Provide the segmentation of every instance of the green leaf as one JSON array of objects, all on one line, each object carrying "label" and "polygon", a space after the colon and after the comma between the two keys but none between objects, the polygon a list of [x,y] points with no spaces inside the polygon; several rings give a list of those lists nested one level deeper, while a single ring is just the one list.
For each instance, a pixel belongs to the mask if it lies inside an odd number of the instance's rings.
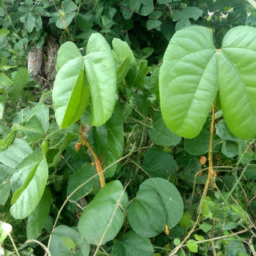
[{"label": "green leaf", "polygon": [[118,66],[117,71],[117,85],[121,84],[125,78],[129,71],[130,67],[130,62],[128,57],[126,58],[125,58],[123,62]]},{"label": "green leaf", "polygon": [[[78,121],[85,109],[88,104],[89,100],[89,88],[84,82],[84,75],[83,60],[82,56],[71,59],[65,63],[60,69],[56,77],[54,85],[52,97],[53,99],[53,104],[55,112],[56,120],[60,128],[66,128],[70,126],[77,121]],[[63,63],[60,59],[60,65]]]},{"label": "green leaf", "polygon": [[[120,106],[117,104],[111,117],[106,123],[107,134],[108,146],[107,150],[108,149],[106,157],[106,163],[103,167],[107,167],[115,162],[121,157],[123,153],[124,143],[124,137],[123,118],[122,113],[120,109]],[[107,169],[105,173],[107,177],[111,177],[115,174],[117,167],[117,163]]]},{"label": "green leaf", "polygon": [[56,26],[61,29],[66,29],[70,24],[75,16],[75,13],[71,12],[73,13],[65,13],[65,15],[61,18],[59,18],[56,22]]},{"label": "green leaf", "polygon": [[195,240],[189,239],[191,240],[188,240],[186,244],[190,252],[196,252],[194,253],[198,252],[198,245]]},{"label": "green leaf", "polygon": [[229,141],[225,141],[223,145],[222,144],[221,152],[228,157],[231,158],[236,157],[234,156],[238,155],[238,144],[235,142]]},{"label": "green leaf", "polygon": [[28,72],[27,68],[19,68],[18,72],[17,72],[15,77],[13,81],[13,85],[10,88],[8,92],[10,99],[12,102],[16,102],[18,100],[23,89],[26,85],[28,82]]},{"label": "green leaf", "polygon": [[227,125],[225,120],[223,119],[224,120],[220,120],[216,125],[216,134],[223,140],[234,141],[234,142],[242,140],[238,138],[230,131],[230,130]]},{"label": "green leaf", "polygon": [[10,184],[8,183],[2,183],[4,184],[0,184],[0,192],[1,196],[0,199],[0,205],[3,205],[4,206],[9,197],[10,193]]},{"label": "green leaf", "polygon": [[192,7],[188,7],[184,8],[181,10],[174,10],[172,16],[172,20],[174,21],[178,21],[176,24],[176,30],[180,30],[180,29],[191,25],[189,19],[192,19],[196,21],[199,17],[202,17],[204,11],[194,6]]},{"label": "green leaf", "polygon": [[67,42],[63,44],[62,44],[59,50],[58,51],[57,60],[56,69],[58,70],[66,63],[71,60],[82,56],[76,45],[72,42]]},{"label": "green leaf", "polygon": [[134,82],[137,75],[137,63],[132,51],[127,43],[122,41],[119,39],[115,38],[112,42],[113,50],[114,55],[117,60],[118,63],[122,63],[126,58],[128,58],[130,63],[130,67],[128,73],[126,77],[126,84],[127,82],[128,86],[132,86]]},{"label": "green leaf", "polygon": [[201,223],[203,224],[199,224],[200,229],[201,229],[206,233],[207,233],[214,227],[210,224],[206,223]]},{"label": "green leaf", "polygon": [[166,224],[166,216],[164,208],[161,199],[158,194],[151,190],[139,190],[134,200],[132,200],[128,207],[127,211],[127,215],[129,223],[133,229],[136,233],[143,237],[152,237],[156,236],[163,231]]},{"label": "green leaf", "polygon": [[157,120],[154,120],[153,124],[153,128],[149,130],[149,136],[152,141],[155,145],[164,146],[174,146],[178,144],[180,142],[181,138],[182,137],[178,136],[169,130],[166,126],[162,118],[158,118]]},{"label": "green leaf", "polygon": [[204,129],[200,133],[196,138],[192,139],[185,139],[184,144],[184,149],[191,155],[195,156],[199,156],[204,155],[207,151],[208,153],[210,137],[210,133],[209,131]]},{"label": "green leaf", "polygon": [[[97,174],[96,173],[95,167],[93,167],[90,163],[86,162],[85,162],[78,167],[74,174],[71,175],[68,182],[67,193],[67,195],[69,195],[78,187],[87,181],[89,182],[86,184],[78,190],[71,196],[70,200],[76,201],[90,193],[95,183],[98,179],[98,177],[97,176],[93,178],[92,177]],[[91,179],[90,181],[88,180]]]},{"label": "green leaf", "polygon": [[217,57],[215,53],[215,48],[213,43],[212,34],[209,29],[203,27],[193,26],[177,32],[172,38],[165,53],[162,66],[160,70],[160,80],[159,84],[161,103],[161,107],[163,118],[168,128],[175,133],[186,138],[195,138],[200,132],[210,111],[218,90],[217,77]]},{"label": "green leaf", "polygon": [[230,30],[225,36],[222,43],[222,48],[219,53],[218,68],[218,77],[220,98],[223,115],[232,133],[238,137],[245,139],[251,139],[256,137],[256,131],[255,127],[256,121],[256,86],[255,82],[256,78],[255,72],[256,66],[255,60],[256,56],[256,36],[255,38],[256,28],[245,26],[240,26]]},{"label": "green leaf", "polygon": [[86,49],[87,54],[84,61],[86,73],[86,78],[89,84],[91,92],[91,125],[100,126],[106,122],[111,116],[114,109],[116,98],[116,66],[114,58],[109,45],[102,35],[98,33],[93,33],[90,37]]},{"label": "green leaf", "polygon": [[32,213],[37,206],[44,192],[48,176],[48,168],[46,160],[43,158],[41,153],[35,152],[26,158],[25,158],[21,164],[17,168],[18,171],[12,176],[11,181],[11,185],[16,182],[16,183],[21,183],[21,187],[17,189],[13,195],[12,200],[13,205],[10,210],[11,215],[16,219],[23,219]]},{"label": "green leaf", "polygon": [[29,13],[26,20],[25,24],[28,32],[32,32],[33,29],[35,25],[35,17],[31,14],[33,13]]},{"label": "green leaf", "polygon": [[130,231],[124,235],[120,240],[117,240],[115,244],[111,253],[111,256],[121,256],[119,255],[126,256],[133,256],[137,255],[142,256],[154,256],[154,249],[151,243],[150,239],[142,237],[137,234],[133,231]]},{"label": "green leaf", "polygon": [[24,140],[16,138],[10,146],[6,149],[1,152],[0,153],[0,162],[9,167],[15,168],[18,164],[22,162],[22,160],[33,152],[31,148],[28,143]]},{"label": "green leaf", "polygon": [[147,28],[147,30],[151,30],[160,26],[162,23],[160,20],[149,19],[146,24]]},{"label": "green leaf", "polygon": [[182,199],[178,191],[174,185],[168,181],[164,179],[160,178],[150,178],[145,181],[141,184],[138,192],[136,198],[130,204],[128,208],[127,213],[128,220],[130,224],[135,232],[144,237],[152,237],[158,235],[164,228],[167,223],[170,230],[173,227],[179,222],[182,217],[184,208]]},{"label": "green leaf", "polygon": [[26,227],[27,239],[37,239],[38,237],[41,233],[45,222],[47,217],[50,210],[52,195],[50,189],[46,187],[46,188],[42,197],[39,203],[35,209],[28,217],[27,225]]},{"label": "green leaf", "polygon": [[171,154],[167,153],[160,149],[156,148],[149,148],[144,155],[143,168],[149,175],[151,177],[156,177],[167,178],[173,175],[174,175],[174,168],[176,164],[176,162]]},{"label": "green leaf", "polygon": [[128,204],[128,198],[126,192],[123,191],[123,187],[120,181],[116,180],[109,183],[99,191],[95,198],[89,203],[82,215],[79,221],[78,226],[79,231],[86,240],[90,243],[96,245],[104,244],[108,241],[112,240],[116,236],[123,224],[124,220],[124,213],[122,212],[123,208]]},{"label": "green leaf", "polygon": [[245,177],[248,179],[256,180],[256,165],[247,165],[245,172]]},{"label": "green leaf", "polygon": [[12,85],[13,81],[12,83],[12,79],[11,81],[10,78],[3,73],[0,73],[0,85],[4,87],[8,87],[8,86]]},{"label": "green leaf", "polygon": [[75,230],[69,227],[62,225],[61,225],[54,229],[52,236],[51,242],[49,248],[50,251],[52,256],[68,256],[79,255],[88,256],[90,251],[89,246],[86,240]]}]

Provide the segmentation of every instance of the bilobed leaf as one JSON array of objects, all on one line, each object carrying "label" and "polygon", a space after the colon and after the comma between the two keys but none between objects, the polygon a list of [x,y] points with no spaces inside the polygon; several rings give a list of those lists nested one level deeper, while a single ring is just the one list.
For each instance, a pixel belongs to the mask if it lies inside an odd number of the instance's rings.
[{"label": "bilobed leaf", "polygon": [[60,128],[66,128],[78,121],[85,109],[88,104],[89,100],[89,87],[85,85],[84,77],[84,73],[83,60],[82,56],[72,59],[63,65],[57,74],[56,79],[54,85],[52,97],[53,97],[53,104],[55,111],[56,120]]},{"label": "bilobed leaf", "polygon": [[15,191],[12,198],[12,206],[10,212],[13,217],[17,219],[21,219],[25,218],[32,213],[37,206],[44,192],[48,176],[48,166],[46,161],[41,153],[35,152],[23,160],[24,163],[20,163],[20,167],[17,172],[12,176],[11,183],[18,179],[18,177],[22,177],[24,182],[23,182],[22,186]]},{"label": "bilobed leaf", "polygon": [[122,210],[128,203],[128,198],[126,192],[123,191],[123,187],[120,181],[116,180],[109,183],[99,191],[95,198],[89,203],[82,215],[79,221],[78,226],[79,231],[86,240],[90,243],[96,245],[104,244],[108,241],[112,240],[116,236],[123,224],[124,220],[124,214]]},{"label": "bilobed leaf", "polygon": [[176,225],[180,220],[182,218],[184,207],[183,201],[181,196],[179,192],[175,186],[170,182],[164,179],[160,178],[150,178],[152,179],[148,179],[142,183],[140,187],[140,191],[146,191],[150,190],[154,191],[159,195],[161,199],[165,209],[167,222],[169,229],[170,229]]},{"label": "bilobed leaf", "polygon": [[194,138],[199,134],[205,122],[216,96],[218,88],[217,79],[217,59],[216,50],[213,43],[212,34],[209,29],[197,26],[193,26],[177,32],[172,38],[165,53],[162,66],[160,70],[160,79],[159,86],[160,91],[161,107],[163,118],[168,128],[175,133],[186,138]]},{"label": "bilobed leaf", "polygon": [[100,126],[106,122],[111,116],[114,109],[116,98],[116,66],[114,58],[111,49],[109,45],[102,35],[98,33],[93,33],[90,37],[87,46],[86,50],[87,54],[84,61],[86,74],[86,78],[90,87],[91,95],[91,125]]},{"label": "bilobed leaf", "polygon": [[152,237],[156,236],[163,231],[166,224],[166,216],[164,208],[161,199],[158,194],[151,190],[145,190],[141,191],[139,190],[134,200],[132,200],[128,207],[127,212],[127,216],[129,223],[133,229],[136,233],[143,237]]},{"label": "bilobed leaf", "polygon": [[21,93],[23,89],[27,83],[28,81],[28,72],[27,68],[19,68],[19,69],[13,81],[13,85],[10,88],[8,92],[10,99],[12,102],[16,102],[20,96]]},{"label": "bilobed leaf", "polygon": [[82,184],[88,181],[88,183],[78,190],[71,196],[70,200],[76,201],[85,196],[92,190],[93,186],[98,179],[97,177],[92,178],[96,173],[95,167],[90,164],[91,163],[85,162],[78,167],[75,173],[71,175],[68,182],[67,193],[68,196],[78,187]]},{"label": "bilobed leaf", "polygon": [[120,240],[117,240],[115,244],[111,253],[111,256],[121,256],[119,255],[126,256],[153,256],[154,254],[154,249],[151,243],[150,239],[142,237],[137,234],[133,231],[130,231],[124,235]]},{"label": "bilobed leaf", "polygon": [[46,188],[42,197],[39,203],[35,209],[28,217],[27,228],[26,226],[27,239],[35,239],[41,234],[45,221],[50,210],[52,194],[49,188]]},{"label": "bilobed leaf", "polygon": [[182,218],[184,205],[181,196],[179,192],[173,184],[166,180],[161,178],[150,178],[145,181],[140,185],[139,190],[136,197],[130,204],[128,208],[127,213],[128,220],[134,231],[140,235],[144,237],[152,237],[158,235],[164,228],[167,223],[169,228],[170,229],[175,226],[180,220]]},{"label": "bilobed leaf", "polygon": [[256,28],[245,26],[241,26],[231,29],[225,36],[222,43],[222,48],[219,53],[218,70],[218,79],[221,105],[224,117],[231,131],[238,137],[245,139],[251,139],[256,137],[256,131],[255,127],[256,123],[256,77],[255,72],[256,68],[256,64],[255,60],[256,56],[256,36],[255,38]]},{"label": "bilobed leaf", "polygon": [[62,225],[61,225],[54,229],[52,236],[51,242],[49,248],[50,251],[52,256],[70,256],[77,255],[88,256],[89,254],[89,246],[86,240],[75,230],[69,227]]}]

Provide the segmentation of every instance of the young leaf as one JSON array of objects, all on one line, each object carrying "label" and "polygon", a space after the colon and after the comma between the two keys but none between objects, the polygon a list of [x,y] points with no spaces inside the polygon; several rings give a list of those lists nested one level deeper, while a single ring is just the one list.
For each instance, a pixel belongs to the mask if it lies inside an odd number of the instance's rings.
[{"label": "young leaf", "polygon": [[199,134],[204,124],[216,96],[218,88],[217,81],[217,59],[216,50],[213,43],[212,34],[209,29],[197,26],[193,26],[177,32],[172,38],[165,53],[162,66],[160,70],[160,80],[159,84],[162,114],[167,127],[172,131],[181,136],[188,138],[194,138]]},{"label": "young leaf", "polygon": [[88,104],[89,98],[89,90],[88,86],[85,86],[83,60],[82,56],[72,59],[63,65],[57,74],[56,79],[54,85],[52,97],[53,97],[53,103],[55,111],[56,120],[60,128],[66,128],[78,121],[85,109]]},{"label": "young leaf", "polygon": [[154,254],[154,249],[150,241],[150,239],[142,237],[137,234],[133,231],[130,231],[124,235],[121,239],[116,241],[116,242],[111,253],[111,256],[121,256],[119,255],[126,256],[133,256],[137,255],[142,256],[153,256]]},{"label": "young leaf", "polygon": [[90,87],[91,95],[91,125],[100,126],[106,122],[111,116],[114,109],[116,98],[116,66],[114,58],[111,50],[109,45],[102,35],[97,33],[93,33],[90,37],[86,49],[87,53],[86,57],[84,61],[85,67],[86,78]]},{"label": "young leaf", "polygon": [[232,29],[225,35],[222,44],[222,48],[219,53],[218,68],[218,79],[220,95],[221,105],[224,117],[231,131],[238,137],[245,139],[251,139],[256,137],[256,131],[255,127],[256,123],[256,76],[255,74],[256,64],[255,60],[256,56],[256,28],[245,26],[240,26]]},{"label": "young leaf", "polygon": [[124,213],[122,212],[123,208],[128,204],[128,198],[126,192],[123,191],[123,187],[120,181],[115,180],[109,183],[101,189],[94,199],[88,205],[82,215],[79,221],[78,226],[79,231],[86,240],[90,243],[96,245],[104,244],[108,241],[112,240],[116,236],[120,229],[124,221]]},{"label": "young leaf", "polygon": [[12,206],[10,212],[13,217],[17,219],[23,219],[33,212],[36,207],[40,201],[41,198],[44,192],[48,176],[48,168],[47,163],[40,152],[35,152],[26,158],[25,158],[21,164],[19,165],[17,173],[12,176],[11,184],[13,189],[14,185],[13,184],[21,184],[21,187],[15,190],[12,199]]},{"label": "young leaf", "polygon": [[52,236],[51,242],[49,248],[50,251],[52,256],[63,256],[61,255],[70,256],[77,255],[88,256],[89,254],[89,248],[88,244],[82,236],[75,230],[71,228],[66,226],[61,225],[54,229]]},{"label": "young leaf", "polygon": [[37,237],[41,234],[45,221],[50,210],[52,194],[49,188],[46,188],[42,197],[39,203],[33,212],[28,217],[27,228],[26,226],[27,239],[37,239]]},{"label": "young leaf", "polygon": [[122,63],[127,58],[128,58],[130,63],[130,67],[128,73],[126,77],[126,82],[128,86],[132,86],[136,78],[137,74],[137,63],[132,51],[126,42],[124,42],[119,39],[115,38],[112,42],[114,56],[116,57],[118,63]]}]

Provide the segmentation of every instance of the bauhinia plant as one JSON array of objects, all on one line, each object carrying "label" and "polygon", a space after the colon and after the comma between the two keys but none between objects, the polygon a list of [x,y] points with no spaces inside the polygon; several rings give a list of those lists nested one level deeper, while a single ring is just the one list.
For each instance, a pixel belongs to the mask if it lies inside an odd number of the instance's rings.
[{"label": "bauhinia plant", "polygon": [[176,33],[172,38],[165,53],[159,79],[161,107],[163,118],[168,128],[175,133],[186,138],[195,138],[200,132],[212,108],[212,118],[210,131],[208,180],[207,179],[198,212],[198,216],[194,226],[183,241],[170,255],[174,255],[189,238],[198,223],[203,204],[210,182],[213,181],[216,174],[213,169],[212,154],[215,112],[215,101],[218,96],[220,100],[221,110],[229,128],[236,136],[245,139],[251,139],[256,137],[256,28],[244,26],[235,27],[228,32],[223,39],[221,49],[216,49],[214,45],[213,36],[212,32],[208,28],[197,26],[192,26]]}]

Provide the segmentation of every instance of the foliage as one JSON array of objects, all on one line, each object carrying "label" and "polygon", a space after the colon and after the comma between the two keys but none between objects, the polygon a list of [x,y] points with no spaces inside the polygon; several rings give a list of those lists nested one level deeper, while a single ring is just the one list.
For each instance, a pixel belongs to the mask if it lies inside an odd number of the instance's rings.
[{"label": "foliage", "polygon": [[255,83],[256,79],[255,44],[256,9],[254,1],[223,0],[175,0],[118,0],[32,1],[0,0],[0,87],[0,254],[21,255],[128,255],[248,255],[255,254],[255,181],[256,177],[255,154]]}]

